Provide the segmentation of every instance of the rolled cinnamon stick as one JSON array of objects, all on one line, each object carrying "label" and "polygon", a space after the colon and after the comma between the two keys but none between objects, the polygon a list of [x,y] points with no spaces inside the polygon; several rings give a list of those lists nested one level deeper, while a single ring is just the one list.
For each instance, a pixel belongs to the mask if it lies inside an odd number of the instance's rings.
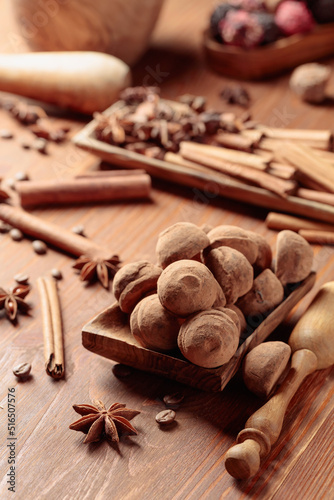
[{"label": "rolled cinnamon stick", "polygon": [[269,212],[266,218],[265,222],[267,227],[271,229],[278,230],[283,230],[287,229],[298,232],[301,230],[324,231],[330,232],[334,232],[334,224],[332,225],[315,221],[310,220],[296,217],[280,213]]},{"label": "rolled cinnamon stick", "polygon": [[334,245],[334,232],[326,231],[320,231],[308,229],[303,229],[298,232],[302,236],[310,243],[318,244],[323,245]]},{"label": "rolled cinnamon stick", "polygon": [[121,177],[129,175],[138,175],[145,174],[145,170],[141,169],[137,169],[129,170],[121,169],[123,170],[99,170],[88,172],[83,173],[75,176],[75,179],[94,178],[102,178],[114,176],[121,176]]},{"label": "rolled cinnamon stick", "polygon": [[51,244],[58,248],[78,257],[84,255],[94,258],[100,257],[105,258],[111,257],[108,251],[87,238],[80,236],[53,223],[44,220],[27,212],[19,207],[15,207],[5,204],[0,204],[0,219],[14,227],[20,229],[23,233]]},{"label": "rolled cinnamon stick", "polygon": [[321,191],[317,191],[313,189],[299,188],[298,187],[296,194],[299,197],[308,200],[316,201],[321,203],[325,203],[329,205],[334,206],[334,193],[330,193]]},{"label": "rolled cinnamon stick", "polygon": [[55,180],[35,181],[26,181],[16,182],[15,187],[17,192],[22,206],[37,206],[46,204],[50,205],[55,204],[68,204],[109,201],[146,198],[150,195],[151,183],[150,175],[145,174],[137,175],[113,176],[108,176],[101,178],[84,178],[59,181]]}]

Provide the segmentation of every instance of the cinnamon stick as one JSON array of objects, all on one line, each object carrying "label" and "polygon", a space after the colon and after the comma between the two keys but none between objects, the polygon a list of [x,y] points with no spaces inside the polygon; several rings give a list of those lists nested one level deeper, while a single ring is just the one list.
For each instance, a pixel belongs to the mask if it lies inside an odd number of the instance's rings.
[{"label": "cinnamon stick", "polygon": [[286,160],[296,168],[297,175],[300,172],[303,177],[306,178],[322,187],[322,191],[328,191],[334,193],[334,167],[327,161],[318,157],[310,147],[298,145],[290,143],[285,143],[282,153]]},{"label": "cinnamon stick", "polygon": [[87,178],[63,180],[27,181],[16,182],[15,187],[17,192],[22,206],[37,206],[46,204],[50,205],[57,204],[69,204],[93,202],[112,201],[130,199],[132,200],[137,199],[147,198],[150,193],[151,184],[150,175],[145,174],[118,176],[104,176],[100,178],[91,177]]},{"label": "cinnamon stick", "polygon": [[44,351],[46,373],[53,378],[58,379],[63,377],[65,373],[63,336],[61,311],[59,298],[56,281],[51,277],[45,278],[41,277],[37,279],[37,283],[40,296],[43,325]]},{"label": "cinnamon stick", "polygon": [[333,147],[333,133],[329,130],[322,130],[300,129],[282,128],[268,127],[264,125],[259,125],[258,127],[266,138],[283,141],[287,140],[292,142],[294,141],[302,143],[306,145],[320,149],[332,151]]},{"label": "cinnamon stick", "polygon": [[269,212],[266,218],[265,223],[268,228],[281,231],[287,229],[298,232],[303,229],[308,230],[334,232],[334,225],[319,222],[301,218],[299,218],[281,213]]},{"label": "cinnamon stick", "polygon": [[247,166],[260,171],[266,171],[269,162],[257,155],[229,149],[221,147],[200,144],[192,142],[185,142],[180,143],[180,154],[186,158],[186,154],[191,154],[193,156],[198,153],[209,156],[214,158],[232,163],[236,163],[239,165]]},{"label": "cinnamon stick", "polygon": [[110,256],[108,251],[87,238],[80,236],[53,223],[44,220],[27,212],[21,208],[12,206],[5,204],[0,204],[0,219],[12,226],[21,230],[23,233],[51,244],[56,247],[73,255],[79,257],[83,255],[94,258],[95,257],[107,258]]},{"label": "cinnamon stick", "polygon": [[101,178],[113,176],[117,176],[138,175],[145,174],[145,170],[141,169],[137,169],[129,170],[121,169],[123,170],[99,170],[88,172],[81,174],[75,176],[75,179],[94,178]]},{"label": "cinnamon stick", "polygon": [[317,191],[313,189],[299,188],[298,187],[296,194],[297,196],[307,200],[310,200],[328,204],[329,205],[334,206],[334,194],[332,193]]},{"label": "cinnamon stick", "polygon": [[267,172],[271,174],[272,175],[288,180],[292,180],[295,176],[296,171],[294,167],[276,162],[271,162]]},{"label": "cinnamon stick", "polygon": [[334,245],[334,232],[326,231],[311,230],[307,229],[299,230],[299,234],[302,236],[310,243],[318,244],[323,245]]},{"label": "cinnamon stick", "polygon": [[181,151],[182,156],[189,160],[198,162],[209,167],[241,180],[246,181],[264,188],[279,195],[280,196],[285,197],[289,194],[293,193],[296,189],[296,183],[293,181],[277,178],[265,172],[261,171],[254,172],[252,168],[227,162],[204,154],[198,151],[193,151],[186,148]]},{"label": "cinnamon stick", "polygon": [[248,153],[252,153],[253,149],[258,143],[252,139],[254,138],[244,136],[240,134],[232,133],[228,133],[222,132],[213,136],[213,140],[220,145],[227,148],[243,151]]}]

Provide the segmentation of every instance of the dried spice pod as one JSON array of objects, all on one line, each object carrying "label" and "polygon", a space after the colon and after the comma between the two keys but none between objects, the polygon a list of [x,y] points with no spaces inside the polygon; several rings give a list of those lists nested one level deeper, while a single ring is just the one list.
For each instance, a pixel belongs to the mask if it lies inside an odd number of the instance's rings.
[{"label": "dried spice pod", "polygon": [[299,234],[290,230],[283,230],[278,233],[276,245],[275,274],[284,286],[288,284],[298,283],[307,277],[311,271],[313,263],[313,250],[309,243]]},{"label": "dried spice pod", "polygon": [[223,246],[204,254],[205,263],[213,274],[223,290],[227,303],[232,304],[236,302],[238,298],[246,294],[251,288],[253,283],[254,273],[252,266],[243,254],[233,248]]},{"label": "dried spice pod", "polygon": [[246,317],[248,316],[265,315],[274,309],[277,305],[281,303],[284,297],[284,289],[281,282],[277,277],[270,269],[266,269],[259,275],[255,279],[252,287],[250,291],[238,300],[237,305]]},{"label": "dried spice pod", "polygon": [[250,263],[253,265],[257,257],[258,250],[257,245],[248,234],[248,231],[233,225],[221,225],[216,227],[208,233],[211,249],[223,246],[227,246],[235,249],[244,254]]},{"label": "dried spice pod", "polygon": [[157,351],[163,352],[171,350],[177,347],[177,338],[180,326],[176,317],[169,314],[161,304],[157,294],[155,294],[145,298],[139,302],[133,311],[130,317],[130,328],[133,335],[138,342],[144,347]]},{"label": "dried spice pod", "polygon": [[257,346],[247,354],[243,362],[242,371],[244,383],[249,390],[261,398],[268,398],[274,391],[286,368],[290,358],[291,353],[291,349],[289,345],[280,341],[263,342]]},{"label": "dried spice pod", "polygon": [[211,308],[217,302],[221,307],[227,303],[221,288],[211,272],[205,265],[199,262],[185,259],[174,262],[164,269],[158,280],[157,288],[159,298],[162,304],[167,310],[176,315],[182,317],[186,317],[196,312],[205,310]]},{"label": "dried spice pod", "polygon": [[186,359],[199,366],[207,368],[215,368],[228,362],[236,351],[238,346],[239,338],[239,333],[237,327],[230,317],[222,311],[212,309],[207,311],[203,311],[189,317],[181,326],[178,338],[178,345],[181,352]]},{"label": "dried spice pod", "polygon": [[156,248],[156,252],[159,264],[163,269],[173,262],[183,259],[191,259],[200,260],[200,252],[209,245],[209,239],[205,232],[193,223],[187,222],[179,222],[167,228],[167,229],[160,233]]},{"label": "dried spice pod", "polygon": [[256,243],[258,250],[257,257],[253,265],[255,273],[258,273],[271,266],[272,260],[272,252],[271,247],[265,238],[261,235],[255,232],[251,231],[246,231],[252,240]]},{"label": "dried spice pod", "polygon": [[145,260],[127,264],[120,269],[115,275],[113,283],[113,292],[117,301],[122,311],[130,314],[138,302],[148,294],[156,292],[157,282],[162,270],[161,268]]}]

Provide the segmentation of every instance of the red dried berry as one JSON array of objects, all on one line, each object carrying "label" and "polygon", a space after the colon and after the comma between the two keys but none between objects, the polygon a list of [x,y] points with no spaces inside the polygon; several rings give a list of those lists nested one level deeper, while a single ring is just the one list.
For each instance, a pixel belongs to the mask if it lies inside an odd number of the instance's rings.
[{"label": "red dried berry", "polygon": [[278,6],[275,17],[275,22],[285,35],[289,36],[295,34],[308,32],[314,28],[315,21],[311,13],[304,2],[301,2],[293,0],[285,0]]},{"label": "red dried berry", "polygon": [[263,28],[260,24],[255,15],[243,10],[229,11],[224,19],[220,24],[222,40],[227,44],[247,48],[252,48],[261,44],[264,34]]}]

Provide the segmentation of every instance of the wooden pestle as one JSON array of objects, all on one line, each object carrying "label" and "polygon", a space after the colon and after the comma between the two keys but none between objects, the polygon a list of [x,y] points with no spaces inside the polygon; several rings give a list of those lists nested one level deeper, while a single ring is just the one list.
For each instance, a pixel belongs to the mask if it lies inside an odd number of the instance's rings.
[{"label": "wooden pestle", "polygon": [[333,322],[334,280],[322,286],[308,309],[298,322],[292,332],[289,340],[289,344],[293,353],[291,361],[291,367],[284,381],[271,399],[248,419],[243,430],[238,435],[237,444],[228,450],[225,459],[225,466],[229,474],[238,479],[246,479],[252,477],[260,467],[260,460],[270,452],[271,447],[277,440],[281,431],[286,410],[292,398],[305,377],[316,370],[328,368],[334,363],[334,339]]}]

